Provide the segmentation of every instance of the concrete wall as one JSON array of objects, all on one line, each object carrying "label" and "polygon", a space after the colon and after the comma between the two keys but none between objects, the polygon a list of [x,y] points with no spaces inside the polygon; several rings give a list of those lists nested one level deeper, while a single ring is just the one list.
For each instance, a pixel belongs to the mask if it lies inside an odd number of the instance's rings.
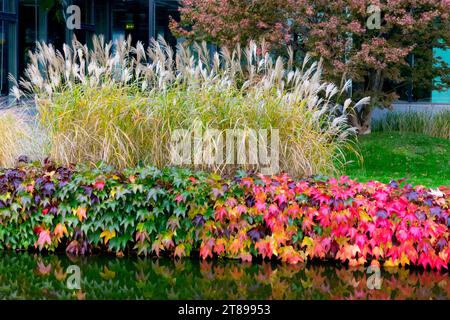
[{"label": "concrete wall", "polygon": [[445,110],[450,111],[450,103],[394,103],[392,110],[386,109],[374,109],[372,119],[375,120],[383,119],[389,112],[418,112],[433,113],[437,113],[441,112]]}]

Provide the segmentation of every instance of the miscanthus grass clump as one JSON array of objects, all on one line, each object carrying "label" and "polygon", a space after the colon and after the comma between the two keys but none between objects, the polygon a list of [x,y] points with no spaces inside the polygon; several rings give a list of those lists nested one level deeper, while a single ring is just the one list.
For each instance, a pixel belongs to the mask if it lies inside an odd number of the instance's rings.
[{"label": "miscanthus grass clump", "polygon": [[0,168],[10,167],[14,167],[20,159],[20,157],[26,155],[28,160],[42,160],[44,157],[43,148],[46,142],[46,136],[34,119],[22,111],[16,110],[0,110]]},{"label": "miscanthus grass clump", "polygon": [[[61,53],[50,44],[39,43],[35,51],[30,54],[30,62],[23,77],[11,91],[18,98],[32,94],[38,108],[39,122],[45,129],[50,142],[47,152],[52,158],[63,163],[103,161],[121,168],[141,163],[162,166],[171,165],[172,140],[175,130],[192,128],[199,122],[204,130],[213,129],[220,133],[228,129],[251,130],[267,129],[269,139],[274,130],[279,130],[279,168],[297,177],[319,173],[334,173],[338,164],[344,160],[342,150],[349,145],[349,136],[355,132],[347,123],[347,110],[353,106],[350,100],[338,103],[346,87],[340,88],[321,79],[321,64],[306,58],[301,68],[294,67],[291,59],[272,56],[264,44],[250,43],[244,49],[238,45],[232,50],[225,48],[213,52],[209,51],[205,43],[188,46],[179,44],[175,51],[161,39],[152,41],[147,49],[139,41],[134,47],[130,39],[119,42],[105,42],[102,37],[94,37],[91,49],[74,39],[70,46],[65,44]],[[222,173],[239,168],[260,170],[259,165],[209,164],[185,165]]]}]

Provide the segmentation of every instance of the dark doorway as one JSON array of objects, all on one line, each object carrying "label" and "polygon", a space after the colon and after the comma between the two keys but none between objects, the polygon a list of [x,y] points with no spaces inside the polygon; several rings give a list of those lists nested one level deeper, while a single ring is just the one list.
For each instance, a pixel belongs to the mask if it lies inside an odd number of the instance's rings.
[{"label": "dark doorway", "polygon": [[131,36],[134,44],[139,40],[148,45],[150,39],[149,32],[149,4],[148,0],[132,0],[127,2],[121,1],[112,1],[112,40],[122,40],[127,39],[128,36]]},{"label": "dark doorway", "polygon": [[64,16],[63,6],[57,1],[49,11],[47,18],[47,35],[48,33],[47,39],[48,43],[52,43],[58,51],[63,49],[63,45],[66,41],[66,28]]},{"label": "dark doorway", "polygon": [[29,61],[28,52],[34,49],[36,41],[38,41],[38,24],[39,14],[38,7],[35,3],[35,1],[24,1],[20,2],[19,13],[20,18],[19,21],[19,45],[18,64],[20,75],[22,73]]},{"label": "dark doorway", "polygon": [[155,10],[155,38],[162,37],[174,48],[177,44],[177,40],[170,31],[169,26],[170,17],[179,22],[180,18],[178,7],[178,3],[175,1],[156,1]]}]

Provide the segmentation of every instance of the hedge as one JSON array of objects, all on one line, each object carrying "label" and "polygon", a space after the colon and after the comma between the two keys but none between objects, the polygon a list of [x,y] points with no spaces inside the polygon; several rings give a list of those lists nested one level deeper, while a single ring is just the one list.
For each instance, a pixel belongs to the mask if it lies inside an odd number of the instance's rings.
[{"label": "hedge", "polygon": [[352,266],[365,264],[390,266],[411,265],[435,269],[448,268],[449,259],[450,187],[428,189],[422,186],[412,186],[403,181],[358,183],[346,177],[334,178],[320,177],[294,180],[285,174],[269,177],[241,172],[233,178],[175,168],[140,167],[119,171],[102,164],[93,169],[82,165],[66,167],[58,167],[47,159],[42,165],[24,164],[17,168],[0,171],[0,247],[5,249],[50,251],[65,250],[70,254],[87,254],[93,252],[111,252],[121,255],[134,252],[140,255],[169,255],[175,258],[198,255],[203,259],[221,257],[251,261],[255,259],[276,259],[292,264],[316,259],[341,261]]}]

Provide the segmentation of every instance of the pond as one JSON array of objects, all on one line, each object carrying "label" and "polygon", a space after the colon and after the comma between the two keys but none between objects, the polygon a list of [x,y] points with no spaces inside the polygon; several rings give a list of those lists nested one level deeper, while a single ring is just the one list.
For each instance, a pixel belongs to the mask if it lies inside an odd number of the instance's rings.
[{"label": "pond", "polygon": [[[242,263],[237,261],[221,260],[212,261],[159,259],[130,257],[120,258],[107,256],[71,257],[63,255],[34,255],[26,253],[12,253],[0,252],[0,299],[194,299],[391,299],[450,299],[450,280],[449,273],[398,268],[381,271],[381,289],[369,289],[368,280],[374,274],[368,274],[365,268],[350,269],[332,264],[285,265],[267,262],[257,263]],[[69,289],[67,285],[71,277],[77,274],[74,269],[79,271],[80,289]]]}]

